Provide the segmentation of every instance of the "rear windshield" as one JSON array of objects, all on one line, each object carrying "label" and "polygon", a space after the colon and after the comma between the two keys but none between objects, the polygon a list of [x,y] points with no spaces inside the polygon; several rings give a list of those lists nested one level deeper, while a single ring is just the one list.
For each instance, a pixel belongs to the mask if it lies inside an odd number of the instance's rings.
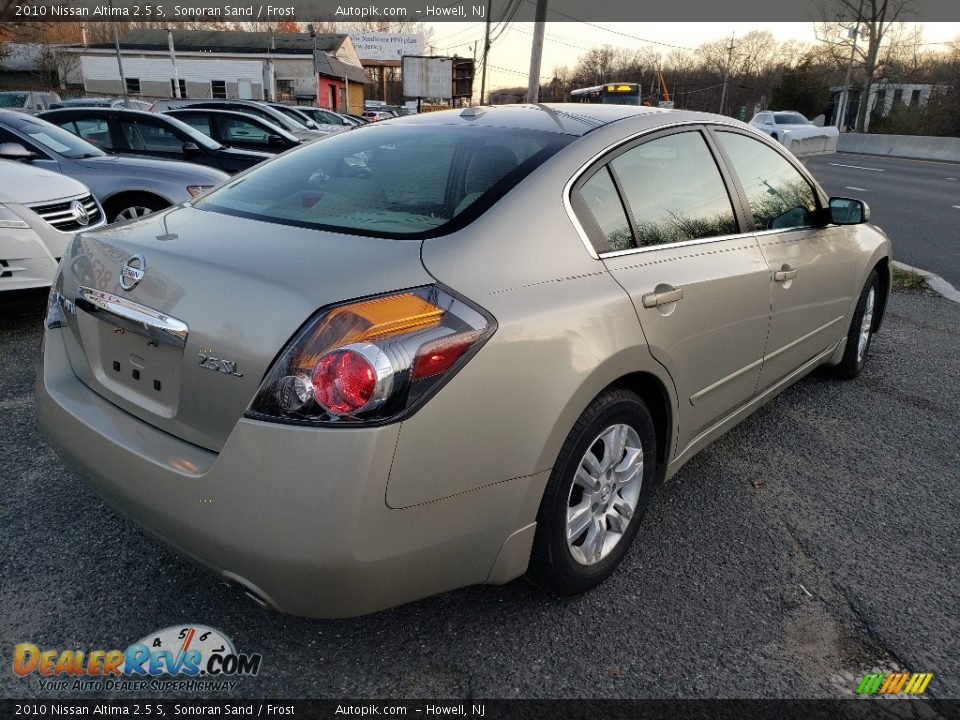
[{"label": "rear windshield", "polygon": [[471,221],[551,155],[574,138],[555,133],[460,126],[411,126],[388,124],[364,127],[328,137],[282,156],[208,194],[194,204],[197,208],[277,223],[374,236],[420,238],[452,231]]},{"label": "rear windshield", "polygon": [[22,108],[26,102],[27,96],[25,93],[8,92],[0,92],[0,107],[9,108]]},{"label": "rear windshield", "polygon": [[796,124],[809,124],[809,121],[801,114],[790,113],[788,114],[775,114],[775,123],[779,125]]}]

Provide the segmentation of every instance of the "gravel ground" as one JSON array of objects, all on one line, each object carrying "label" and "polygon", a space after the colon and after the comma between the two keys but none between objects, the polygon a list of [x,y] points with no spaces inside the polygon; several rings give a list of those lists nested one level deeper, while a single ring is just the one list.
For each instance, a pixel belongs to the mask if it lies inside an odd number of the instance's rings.
[{"label": "gravel ground", "polygon": [[[0,543],[0,640],[8,669],[15,642],[32,642],[47,648],[121,648],[156,629],[192,621],[221,629],[241,651],[264,654],[262,674],[241,681],[233,694],[244,697],[849,697],[864,670],[897,668],[935,673],[928,695],[960,698],[960,531],[960,442],[960,306],[928,293],[896,293],[864,375],[848,384],[817,374],[804,379],[693,459],[675,479],[657,489],[636,543],[619,572],[601,588],[579,598],[550,598],[520,580],[503,587],[472,587],[353,621],[313,621],[271,614],[173,555],[109,509],[63,468],[39,435],[33,409],[32,380],[44,299],[40,294],[0,299]],[[5,697],[48,697],[33,679],[20,679],[8,670],[0,672],[0,693]]]}]

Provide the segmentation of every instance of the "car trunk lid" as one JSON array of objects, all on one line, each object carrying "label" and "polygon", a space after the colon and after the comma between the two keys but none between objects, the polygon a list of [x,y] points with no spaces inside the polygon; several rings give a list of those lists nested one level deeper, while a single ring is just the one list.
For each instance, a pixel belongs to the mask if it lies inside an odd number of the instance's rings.
[{"label": "car trunk lid", "polygon": [[420,243],[307,230],[182,207],[135,222],[79,236],[63,261],[63,285],[68,356],[74,372],[90,389],[137,417],[180,438],[217,452],[254,396],[273,360],[295,333],[319,308],[339,301],[433,282],[420,261]]}]

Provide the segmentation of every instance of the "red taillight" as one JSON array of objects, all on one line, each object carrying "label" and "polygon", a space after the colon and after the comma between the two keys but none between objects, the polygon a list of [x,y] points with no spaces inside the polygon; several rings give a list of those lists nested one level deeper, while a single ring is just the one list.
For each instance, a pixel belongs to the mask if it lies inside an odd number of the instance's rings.
[{"label": "red taillight", "polygon": [[433,394],[494,331],[496,322],[482,310],[438,287],[426,286],[342,304],[320,312],[294,337],[269,372],[247,411],[247,417],[272,421],[338,425],[391,422],[403,418]]},{"label": "red taillight", "polygon": [[413,363],[411,371],[411,379],[414,380],[429,377],[446,372],[460,356],[468,350],[480,335],[480,331],[472,331],[458,334],[452,337],[446,337],[427,344],[421,347]]},{"label": "red taillight", "polygon": [[374,395],[377,379],[374,367],[363,355],[352,350],[338,350],[325,355],[320,359],[312,373],[311,380],[316,400],[324,409],[338,415],[354,413],[368,404]]}]

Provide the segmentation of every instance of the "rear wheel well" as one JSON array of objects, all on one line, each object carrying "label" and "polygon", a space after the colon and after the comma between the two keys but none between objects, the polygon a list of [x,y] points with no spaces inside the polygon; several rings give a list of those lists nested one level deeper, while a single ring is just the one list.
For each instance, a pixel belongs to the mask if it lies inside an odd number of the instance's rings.
[{"label": "rear wheel well", "polygon": [[659,463],[665,466],[667,464],[673,428],[672,412],[668,393],[660,379],[650,373],[642,372],[635,372],[620,378],[607,387],[617,386],[632,391],[641,398],[649,411],[655,427],[657,459]]},{"label": "rear wheel well", "polygon": [[877,332],[879,329],[884,316],[890,290],[890,275],[889,258],[884,257],[878,263],[874,269],[878,274],[880,282],[880,296],[878,299],[878,307],[874,315],[872,332]]}]

